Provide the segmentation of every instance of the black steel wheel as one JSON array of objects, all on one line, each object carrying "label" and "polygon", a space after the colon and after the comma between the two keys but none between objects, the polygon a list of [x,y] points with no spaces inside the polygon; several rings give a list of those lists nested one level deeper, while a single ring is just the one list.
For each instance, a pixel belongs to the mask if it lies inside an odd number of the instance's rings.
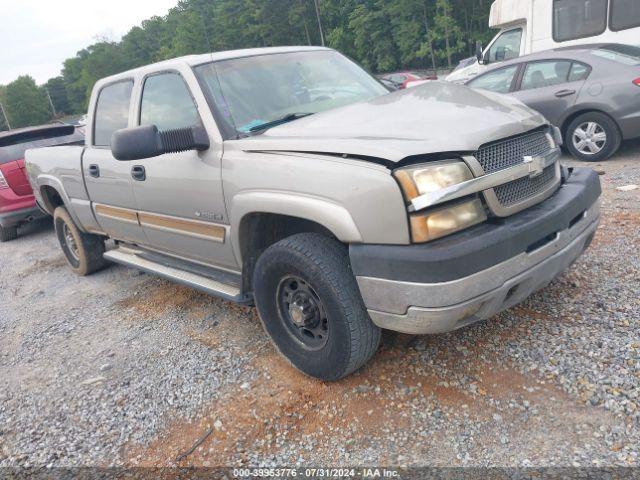
[{"label": "black steel wheel", "polygon": [[312,350],[320,349],[326,344],[329,334],[329,324],[323,303],[311,285],[299,277],[289,275],[282,279],[278,287],[277,293],[280,318],[295,340],[299,341],[305,348]]},{"label": "black steel wheel", "polygon": [[253,277],[254,298],[263,326],[280,353],[305,374],[324,380],[337,380],[346,376],[363,366],[374,354],[379,344],[381,331],[369,318],[352,271],[346,246],[334,239],[320,234],[305,233],[289,237],[271,246],[263,252],[257,262]]}]

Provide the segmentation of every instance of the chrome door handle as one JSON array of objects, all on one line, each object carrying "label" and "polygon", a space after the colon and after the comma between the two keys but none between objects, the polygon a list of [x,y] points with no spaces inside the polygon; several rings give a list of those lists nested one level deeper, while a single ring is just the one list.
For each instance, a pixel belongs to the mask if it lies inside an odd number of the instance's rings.
[{"label": "chrome door handle", "polygon": [[556,92],[555,96],[558,98],[560,98],[570,96],[575,94],[577,92],[574,90],[570,90],[566,89],[568,90],[563,90]]},{"label": "chrome door handle", "polygon": [[140,165],[136,165],[131,168],[131,175],[134,180],[139,181],[145,181],[146,179],[146,174],[145,167]]}]

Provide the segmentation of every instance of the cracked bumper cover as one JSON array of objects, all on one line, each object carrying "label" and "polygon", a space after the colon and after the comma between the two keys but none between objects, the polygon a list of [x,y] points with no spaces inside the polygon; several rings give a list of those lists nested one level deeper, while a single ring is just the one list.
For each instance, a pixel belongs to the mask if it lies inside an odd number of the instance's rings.
[{"label": "cracked bumper cover", "polygon": [[546,286],[573,263],[589,245],[597,228],[600,214],[600,184],[598,176],[590,169],[576,169],[571,177],[552,197],[537,205],[510,217],[481,225],[427,244],[406,246],[354,245],[350,247],[351,263],[366,306],[374,323],[383,328],[411,334],[431,334],[448,332],[490,317],[522,301],[534,292]]}]

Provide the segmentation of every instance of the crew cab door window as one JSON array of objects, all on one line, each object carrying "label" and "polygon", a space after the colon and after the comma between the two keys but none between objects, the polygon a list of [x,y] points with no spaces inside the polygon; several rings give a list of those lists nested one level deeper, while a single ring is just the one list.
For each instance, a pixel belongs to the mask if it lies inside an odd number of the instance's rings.
[{"label": "crew cab door window", "polygon": [[566,83],[571,69],[571,62],[563,60],[557,61],[545,61],[529,63],[526,67],[523,76],[521,89],[524,90],[546,87]]},{"label": "crew cab door window", "polygon": [[607,23],[607,6],[608,0],[554,0],[553,7],[553,39],[557,42],[561,42],[595,36],[599,35],[605,32]]},{"label": "crew cab door window", "polygon": [[504,32],[494,42],[485,56],[484,63],[490,63],[503,61],[519,57],[520,53],[523,29],[519,28]]},{"label": "crew cab door window", "polygon": [[133,85],[133,81],[123,81],[106,86],[100,91],[95,112],[93,139],[93,146],[110,146],[111,138],[112,134],[117,130],[125,128],[128,126],[130,104]]},{"label": "crew cab door window", "polygon": [[486,90],[498,93],[509,93],[511,89],[518,66],[514,65],[489,72],[476,78],[467,84],[471,87]]},{"label": "crew cab door window", "polygon": [[193,126],[200,123],[198,111],[191,95],[185,83],[180,74],[171,72],[151,76],[145,80],[142,96],[140,115],[140,125],[156,125],[162,131]]}]

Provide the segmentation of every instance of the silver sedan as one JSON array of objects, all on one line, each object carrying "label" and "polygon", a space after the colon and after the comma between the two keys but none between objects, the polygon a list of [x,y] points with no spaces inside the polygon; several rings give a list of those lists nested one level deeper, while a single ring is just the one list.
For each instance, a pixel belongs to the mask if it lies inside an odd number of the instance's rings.
[{"label": "silver sedan", "polygon": [[560,128],[563,134],[565,146],[575,157],[587,161],[599,161],[607,159],[617,151],[622,141],[640,137],[640,48],[622,44],[597,44],[568,47],[538,53],[505,62],[468,82],[471,87],[514,96],[530,107],[540,112],[552,123]]}]

